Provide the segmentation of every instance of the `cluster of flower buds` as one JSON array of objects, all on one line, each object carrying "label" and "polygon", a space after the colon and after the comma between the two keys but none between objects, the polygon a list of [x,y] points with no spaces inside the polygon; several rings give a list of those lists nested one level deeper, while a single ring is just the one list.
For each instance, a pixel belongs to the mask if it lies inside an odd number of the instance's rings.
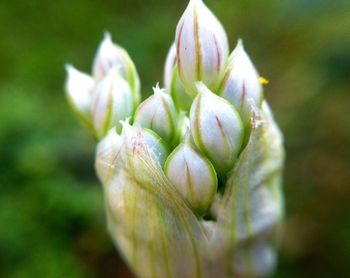
[{"label": "cluster of flower buds", "polygon": [[69,102],[79,118],[95,137],[99,139],[103,138],[112,127],[117,126],[117,130],[121,132],[121,126],[120,121],[132,116],[140,101],[140,81],[134,64],[126,51],[119,46],[113,43],[110,34],[106,33],[95,57],[92,69],[92,75],[90,75],[80,72],[71,65],[66,66],[68,77],[66,81],[66,91]]},{"label": "cluster of flower buds", "polygon": [[245,50],[241,39],[230,56],[227,36],[223,27],[219,21],[201,0],[191,0],[177,26],[175,40],[166,59],[164,74],[164,90],[157,84],[152,95],[140,104],[140,82],[134,65],[126,51],[113,43],[109,34],[105,36],[94,61],[92,77],[67,66],[68,74],[66,89],[69,100],[81,120],[92,132],[99,141],[96,154],[96,169],[105,191],[108,226],[113,239],[134,272],[140,277],[252,277],[268,275],[273,270],[276,262],[276,240],[283,213],[283,200],[280,188],[284,157],[282,137],[263,95],[262,80]]}]

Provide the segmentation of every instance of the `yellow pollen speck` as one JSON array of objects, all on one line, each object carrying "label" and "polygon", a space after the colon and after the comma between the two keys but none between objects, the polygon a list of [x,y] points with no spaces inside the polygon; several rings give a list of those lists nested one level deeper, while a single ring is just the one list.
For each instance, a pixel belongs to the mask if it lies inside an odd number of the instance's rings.
[{"label": "yellow pollen speck", "polygon": [[269,84],[269,80],[261,76],[259,79],[260,83],[263,85]]}]

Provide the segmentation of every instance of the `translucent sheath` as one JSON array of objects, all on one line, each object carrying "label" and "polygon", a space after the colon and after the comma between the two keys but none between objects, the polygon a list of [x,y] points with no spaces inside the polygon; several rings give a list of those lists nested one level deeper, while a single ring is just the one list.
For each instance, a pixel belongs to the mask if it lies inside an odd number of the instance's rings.
[{"label": "translucent sheath", "polygon": [[275,248],[277,243],[276,236],[283,217],[283,200],[281,192],[281,175],[283,167],[284,155],[282,144],[282,136],[271,114],[268,105],[264,102],[261,109],[256,109],[252,122],[252,131],[248,142],[238,159],[226,183],[224,192],[218,203],[217,217],[215,221],[200,220],[192,211],[175,188],[165,176],[160,164],[142,139],[136,136],[123,141],[118,158],[111,162],[97,155],[96,166],[109,164],[112,172],[107,180],[103,180],[106,199],[108,225],[111,236],[131,268],[138,277],[242,277],[261,276],[270,273],[276,263]]}]

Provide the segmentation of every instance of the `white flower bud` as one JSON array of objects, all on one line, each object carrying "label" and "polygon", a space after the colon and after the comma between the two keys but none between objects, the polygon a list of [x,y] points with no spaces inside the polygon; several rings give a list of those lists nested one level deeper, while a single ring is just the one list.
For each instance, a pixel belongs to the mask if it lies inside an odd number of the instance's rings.
[{"label": "white flower bud", "polygon": [[219,21],[201,0],[190,0],[190,1],[184,13],[177,26],[176,33],[177,61],[179,76],[188,92],[194,96],[196,93],[195,81],[201,81],[212,90],[216,90],[223,72],[226,65],[229,50],[227,36],[223,27]]},{"label": "white flower bud", "polygon": [[259,76],[252,62],[246,52],[243,46],[242,40],[239,40],[235,49],[229,59],[229,63],[226,69],[218,94],[227,99],[231,103],[232,103],[239,112],[245,125],[250,125],[252,112],[252,106],[260,107],[263,99],[262,87],[259,78]]},{"label": "white flower bud", "polygon": [[106,77],[98,84],[94,93],[92,103],[92,108],[93,122],[95,130],[95,135],[99,138],[103,137],[112,126],[117,126],[117,131],[121,132],[121,125],[119,122],[131,116],[134,109],[131,89],[129,85],[120,75],[118,71],[118,68],[114,67],[110,71]]},{"label": "white flower bud", "polygon": [[191,95],[187,94],[186,90],[183,85],[179,77],[177,66],[175,66],[173,70],[173,72],[170,89],[169,91],[172,98],[176,107],[179,111],[183,111],[187,113],[189,112],[191,105],[193,101],[193,97]]},{"label": "white flower bud", "polygon": [[160,89],[157,83],[157,86],[153,88],[154,94],[144,101],[137,109],[135,113],[135,123],[139,123],[142,127],[150,129],[154,131],[165,140],[171,144],[172,144],[177,130],[177,123],[178,117],[173,101],[170,96],[171,95],[166,94],[164,89]]},{"label": "white flower bud", "polygon": [[213,93],[202,83],[198,83],[197,86],[198,90],[198,94],[191,107],[190,118],[191,131],[196,145],[212,162],[219,175],[222,175],[231,169],[241,149],[244,135],[243,125],[239,116],[236,110],[229,102]]},{"label": "white flower bud", "polygon": [[81,72],[76,69],[71,65],[66,65],[67,77],[65,86],[66,94],[71,105],[73,109],[82,122],[89,128],[92,129],[91,110],[91,104],[92,94],[94,87],[94,82],[93,78],[86,74]]},{"label": "white flower bud", "polygon": [[186,136],[185,142],[178,146],[170,155],[166,162],[164,169],[165,174],[183,197],[187,201],[194,211],[201,215],[205,213],[211,204],[217,191],[217,179],[215,170],[211,162],[192,147],[189,138],[189,133]]},{"label": "white flower bud", "polygon": [[117,163],[120,156],[120,150],[123,143],[122,136],[118,134],[115,128],[111,128],[108,132],[106,136],[101,140],[97,146],[96,155],[96,159],[95,166],[97,174],[103,185],[107,185],[112,178],[113,178],[113,174],[117,171]]},{"label": "white flower bud", "polygon": [[164,69],[164,78],[163,76],[164,81],[164,85],[167,91],[170,91],[171,83],[173,72],[173,70],[176,64],[176,48],[175,43],[173,43],[170,48],[167,55],[165,64]]},{"label": "white flower bud", "polygon": [[108,74],[109,70],[116,66],[120,67],[120,73],[129,84],[131,88],[133,93],[134,105],[137,106],[140,101],[140,82],[139,77],[134,64],[127,52],[121,47],[113,42],[110,34],[106,32],[103,40],[100,45],[95,57],[93,65],[93,75],[96,80],[99,81],[101,80]]},{"label": "white flower bud", "polygon": [[[123,128],[122,136],[125,143],[127,149],[132,150],[133,155],[138,156],[140,152],[147,153],[150,155],[163,167],[168,156],[170,152],[168,147],[164,140],[158,135],[150,129],[143,128],[137,125],[136,126],[132,126],[126,121],[122,122]],[[135,159],[135,161],[139,161],[139,159]]]},{"label": "white flower bud", "polygon": [[164,82],[166,90],[171,96],[174,102],[175,106],[178,110],[182,110],[188,112],[190,108],[193,98],[188,94],[187,94],[185,89],[179,77],[178,72],[176,60],[176,47],[174,42],[171,47],[167,56],[165,65],[164,74]]}]

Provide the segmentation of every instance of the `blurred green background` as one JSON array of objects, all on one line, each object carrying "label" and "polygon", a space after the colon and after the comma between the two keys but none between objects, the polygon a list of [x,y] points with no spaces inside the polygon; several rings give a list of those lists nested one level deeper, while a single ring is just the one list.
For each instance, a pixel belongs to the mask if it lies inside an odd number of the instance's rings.
[{"label": "blurred green background", "polygon": [[[174,38],[175,27],[188,0],[112,0],[100,1],[84,0],[57,1],[34,0],[0,0],[0,214],[0,277],[132,277],[115,250],[106,231],[102,192],[94,172],[94,142],[74,118],[66,102],[63,91],[65,77],[64,64],[69,61],[81,70],[90,71],[93,56],[105,30],[110,30],[115,41],[127,49],[137,66],[142,80],[144,97],[151,93],[151,86],[162,79],[163,64],[167,50]],[[285,190],[287,210],[286,231],[280,254],[280,265],[274,277],[349,277],[350,235],[349,211],[350,205],[350,0],[230,0],[222,1],[206,0],[207,5],[219,16],[227,31],[233,48],[238,37],[243,37],[247,49],[261,74],[271,81],[264,90],[285,135],[287,154],[285,177]]]}]

